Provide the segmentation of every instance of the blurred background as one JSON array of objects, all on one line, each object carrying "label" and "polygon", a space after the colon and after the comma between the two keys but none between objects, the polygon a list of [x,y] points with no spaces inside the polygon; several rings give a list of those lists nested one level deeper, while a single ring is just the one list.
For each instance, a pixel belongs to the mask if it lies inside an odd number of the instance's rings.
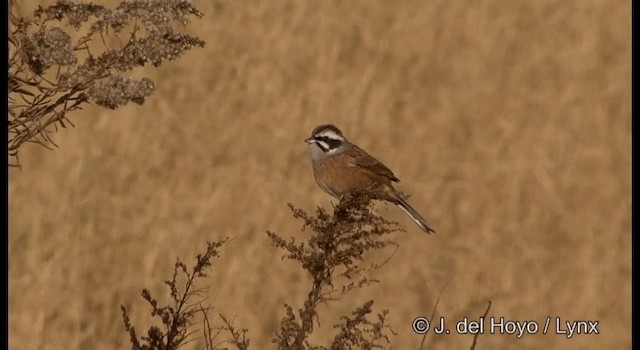
[{"label": "blurred background", "polygon": [[[412,195],[410,202],[432,222],[438,233],[425,236],[396,206],[377,205],[381,213],[405,226],[408,232],[394,236],[401,246],[391,261],[370,276],[381,281],[320,309],[321,323],[311,339],[319,344],[331,340],[337,318],[373,298],[375,310],[390,309],[389,322],[397,334],[390,339],[393,349],[416,349],[422,338],[410,330],[416,316],[429,316],[439,295],[437,314],[450,322],[482,316],[488,300],[494,302],[488,316],[543,324],[547,316],[599,322],[599,335],[505,335],[481,335],[477,349],[515,348],[618,349],[631,346],[630,247],[631,236],[630,193],[630,2],[597,0],[452,2],[451,1],[193,1],[206,16],[185,28],[208,43],[159,68],[135,71],[154,80],[158,91],[142,106],[132,105],[113,111],[92,107],[69,115],[77,127],[60,131],[53,137],[59,147],[52,151],[30,144],[21,149],[22,170],[9,168],[9,327],[10,349],[130,349],[118,307],[127,306],[140,332],[150,325],[149,307],[139,295],[147,287],[164,302],[176,257],[191,265],[209,241],[232,236],[209,272],[210,304],[248,331],[252,349],[268,349],[287,302],[299,308],[309,288],[309,277],[271,245],[265,230],[302,240],[308,237],[286,207],[287,201],[310,212],[317,205],[330,209],[331,199],[314,182],[304,140],[319,123],[336,123],[348,137],[388,165],[402,181],[397,188]],[[469,348],[473,336],[453,334],[427,337],[428,349]],[[20,5],[24,15],[51,1],[26,1]],[[202,346],[194,341],[186,349]]]}]

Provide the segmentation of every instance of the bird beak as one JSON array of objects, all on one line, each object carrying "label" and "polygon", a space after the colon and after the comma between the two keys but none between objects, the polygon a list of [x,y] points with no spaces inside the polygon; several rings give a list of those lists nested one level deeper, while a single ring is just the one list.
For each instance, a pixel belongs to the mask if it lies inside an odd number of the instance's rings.
[{"label": "bird beak", "polygon": [[309,137],[304,140],[305,142],[310,144],[315,142],[313,137],[311,137],[313,136]]}]

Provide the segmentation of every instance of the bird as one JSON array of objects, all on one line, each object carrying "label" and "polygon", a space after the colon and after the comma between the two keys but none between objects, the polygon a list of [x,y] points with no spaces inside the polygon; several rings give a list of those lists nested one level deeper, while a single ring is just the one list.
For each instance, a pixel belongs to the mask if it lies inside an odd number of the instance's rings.
[{"label": "bird", "polygon": [[401,193],[394,188],[393,183],[400,181],[390,169],[377,159],[347,139],[339,128],[332,124],[322,124],[313,129],[310,137],[306,138],[305,142],[309,144],[309,151],[315,180],[321,189],[340,200],[344,194],[356,191],[368,191],[375,194],[374,198],[383,200],[396,205],[405,213],[426,233],[436,232],[423,216],[410,205]]}]

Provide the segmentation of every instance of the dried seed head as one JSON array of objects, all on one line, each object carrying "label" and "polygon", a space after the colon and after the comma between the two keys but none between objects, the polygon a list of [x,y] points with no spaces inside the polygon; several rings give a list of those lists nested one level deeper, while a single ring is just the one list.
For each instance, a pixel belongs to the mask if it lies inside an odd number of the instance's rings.
[{"label": "dried seed head", "polygon": [[41,74],[47,69],[54,64],[63,66],[70,65],[74,65],[78,62],[74,54],[72,48],[70,35],[58,27],[50,28],[43,27],[32,35],[30,39],[25,41],[26,43],[22,48],[22,52],[31,70],[37,74]]}]

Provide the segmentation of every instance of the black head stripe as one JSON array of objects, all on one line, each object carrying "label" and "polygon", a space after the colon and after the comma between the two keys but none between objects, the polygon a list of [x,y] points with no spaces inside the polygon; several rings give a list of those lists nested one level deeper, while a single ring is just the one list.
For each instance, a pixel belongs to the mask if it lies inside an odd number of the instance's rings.
[{"label": "black head stripe", "polygon": [[324,152],[328,152],[330,150],[335,149],[341,146],[343,142],[343,140],[331,138],[326,136],[317,136],[314,138],[317,142],[317,144]]}]

